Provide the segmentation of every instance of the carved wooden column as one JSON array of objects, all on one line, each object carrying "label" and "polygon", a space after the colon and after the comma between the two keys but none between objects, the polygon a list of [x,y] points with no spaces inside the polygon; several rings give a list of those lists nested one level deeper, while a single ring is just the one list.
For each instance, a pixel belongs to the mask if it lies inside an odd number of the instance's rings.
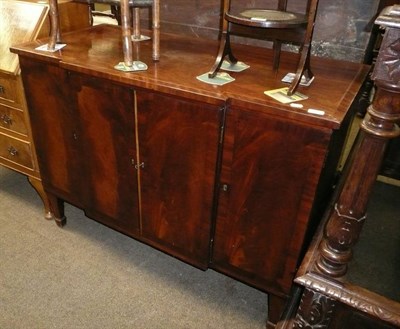
[{"label": "carved wooden column", "polygon": [[316,263],[318,271],[332,277],[339,277],[345,274],[352,255],[352,248],[358,239],[363,224],[366,217],[366,210],[371,191],[379,171],[387,141],[392,138],[400,135],[400,130],[396,123],[400,122],[400,4],[387,9],[375,22],[386,28],[385,34],[372,76],[377,89],[375,98],[372,104],[368,109],[368,113],[361,124],[361,132],[344,175],[344,182],[341,188],[339,196],[326,226],[324,237],[320,245],[320,256]]},{"label": "carved wooden column", "polygon": [[353,309],[390,324],[400,327],[400,305],[396,303],[392,304],[384,299],[377,300],[378,296],[351,284],[346,279],[347,266],[352,256],[352,250],[358,239],[366,216],[367,207],[371,192],[379,171],[387,142],[391,139],[400,136],[400,130],[398,126],[400,122],[400,5],[395,5],[385,9],[375,22],[386,30],[372,75],[376,88],[376,95],[361,125],[360,134],[348,160],[332,206],[327,212],[324,218],[325,225],[316,236],[303,261],[295,281],[305,288],[295,317],[288,317],[279,328],[299,328],[322,329],[329,328],[336,307],[346,305]]}]

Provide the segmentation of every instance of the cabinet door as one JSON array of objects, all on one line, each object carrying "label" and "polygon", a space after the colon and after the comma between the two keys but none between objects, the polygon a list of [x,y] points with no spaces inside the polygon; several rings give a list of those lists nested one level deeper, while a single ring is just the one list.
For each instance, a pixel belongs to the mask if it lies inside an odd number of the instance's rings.
[{"label": "cabinet door", "polygon": [[31,60],[21,57],[20,62],[25,91],[27,99],[33,135],[43,184],[47,192],[55,193],[63,198],[75,203],[80,203],[82,198],[80,184],[80,177],[74,173],[80,172],[82,157],[79,143],[75,137],[79,128],[79,116],[71,102],[71,95],[66,71],[50,64]]},{"label": "cabinet door", "polygon": [[261,289],[279,294],[288,294],[292,283],[309,218],[319,177],[323,165],[329,139],[329,132],[266,115],[235,108],[228,110],[223,154],[218,213],[212,261],[214,267]]},{"label": "cabinet door", "polygon": [[80,151],[81,171],[74,173],[80,177],[84,194],[84,207],[87,214],[120,231],[135,236],[139,235],[139,223],[137,173],[135,166],[136,147],[134,105],[134,92],[130,88],[122,86],[100,79],[81,75],[71,74],[70,83],[74,95],[79,118],[80,128],[75,137],[80,143]]},{"label": "cabinet door", "polygon": [[143,237],[151,244],[177,257],[202,268],[206,268],[208,263],[215,175],[219,142],[220,126],[222,107],[195,102],[155,93],[145,92],[137,92],[140,158],[142,165],[140,173],[141,187]]}]

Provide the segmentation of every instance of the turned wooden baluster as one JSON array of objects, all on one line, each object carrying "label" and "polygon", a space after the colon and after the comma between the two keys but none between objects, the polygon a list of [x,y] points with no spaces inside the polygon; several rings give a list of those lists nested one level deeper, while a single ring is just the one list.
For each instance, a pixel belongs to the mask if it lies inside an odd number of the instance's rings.
[{"label": "turned wooden baluster", "polygon": [[154,61],[159,61],[160,57],[160,0],[155,0],[153,1],[152,12],[152,18],[153,40],[153,46],[152,57]]},{"label": "turned wooden baluster", "polygon": [[131,67],[133,64],[132,43],[131,39],[132,33],[132,20],[131,13],[129,7],[129,0],[121,0],[120,4],[121,8],[121,18],[122,38],[122,42],[124,62],[125,66]]},{"label": "turned wooden baluster", "polygon": [[56,0],[50,0],[49,3],[50,11],[49,9],[50,25],[50,38],[49,42],[47,46],[48,50],[54,50],[55,48],[56,43],[62,42],[61,41],[61,36],[59,18],[58,1]]},{"label": "turned wooden baluster", "polygon": [[373,104],[368,108],[368,112],[361,125],[361,131],[354,149],[346,167],[340,192],[336,203],[325,228],[324,237],[319,247],[319,257],[316,263],[316,270],[331,277],[342,277],[346,272],[348,263],[352,256],[352,248],[357,241],[366,216],[367,204],[383,158],[385,148],[388,140],[400,135],[400,130],[396,123],[400,123],[400,4],[385,9],[375,22],[386,29],[372,76],[377,89]]}]

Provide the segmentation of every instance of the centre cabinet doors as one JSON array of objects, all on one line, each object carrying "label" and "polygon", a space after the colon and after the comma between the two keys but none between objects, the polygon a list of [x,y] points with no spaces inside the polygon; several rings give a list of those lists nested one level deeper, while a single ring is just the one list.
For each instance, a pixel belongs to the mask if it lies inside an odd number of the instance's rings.
[{"label": "centre cabinet doors", "polygon": [[86,214],[107,225],[199,267],[206,268],[208,264],[215,179],[223,106],[192,101],[145,90],[136,90],[131,87],[76,73],[71,73],[56,66],[37,63],[29,63],[22,60],[24,80],[28,96],[34,136],[38,143],[40,167],[44,174],[44,185],[46,192],[83,208]]}]

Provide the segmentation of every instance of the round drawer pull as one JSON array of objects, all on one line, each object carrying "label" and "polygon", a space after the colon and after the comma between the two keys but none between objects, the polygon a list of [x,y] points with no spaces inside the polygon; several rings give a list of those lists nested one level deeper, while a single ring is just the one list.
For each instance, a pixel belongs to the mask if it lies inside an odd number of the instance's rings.
[{"label": "round drawer pull", "polygon": [[16,149],[12,146],[11,145],[8,149],[9,154],[12,156],[16,156],[18,154],[18,150]]},{"label": "round drawer pull", "polygon": [[11,117],[6,114],[2,114],[0,118],[2,122],[6,125],[10,126],[12,124],[12,120]]}]

